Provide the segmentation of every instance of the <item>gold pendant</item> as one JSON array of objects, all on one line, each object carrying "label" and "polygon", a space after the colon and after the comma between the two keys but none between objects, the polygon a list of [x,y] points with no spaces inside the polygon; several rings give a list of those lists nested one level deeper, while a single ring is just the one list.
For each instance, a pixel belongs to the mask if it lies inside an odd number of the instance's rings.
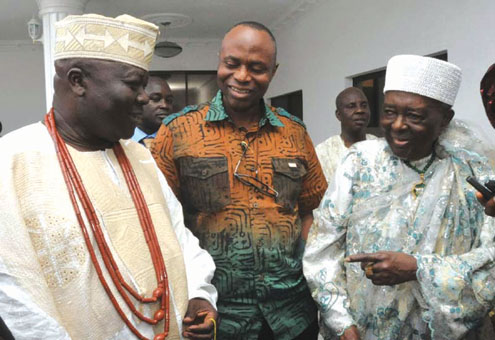
[{"label": "gold pendant", "polygon": [[420,182],[414,185],[411,191],[413,195],[414,199],[416,199],[424,188],[425,186],[424,178],[424,174],[422,173],[420,173]]}]

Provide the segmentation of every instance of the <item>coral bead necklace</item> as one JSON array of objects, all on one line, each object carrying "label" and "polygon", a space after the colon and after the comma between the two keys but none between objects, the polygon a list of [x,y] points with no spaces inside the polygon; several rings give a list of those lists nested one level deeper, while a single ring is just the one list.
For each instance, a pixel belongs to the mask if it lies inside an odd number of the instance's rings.
[{"label": "coral bead necklace", "polygon": [[[169,291],[167,273],[162,254],[148,208],[138,182],[131,165],[121,145],[116,143],[113,149],[119,163],[136,208],[140,223],[151,257],[155,271],[157,287],[153,292],[151,297],[143,297],[126,282],[121,274],[104,236],[99,220],[66,145],[58,133],[55,124],[53,109],[45,116],[45,124],[55,144],[58,159],[74,210],[93,264],[102,285],[114,307],[129,329],[140,339],[147,340],[136,328],[125,314],[111,290],[99,263],[87,228],[77,202],[76,195],[82,206],[102,259],[115,287],[124,301],[133,314],[143,321],[151,325],[155,325],[164,318],[164,332],[155,336],[154,340],[163,340],[168,335],[170,320]],[[145,316],[139,311],[131,300],[128,293],[141,303],[150,303],[159,302],[159,308],[152,318]]]}]

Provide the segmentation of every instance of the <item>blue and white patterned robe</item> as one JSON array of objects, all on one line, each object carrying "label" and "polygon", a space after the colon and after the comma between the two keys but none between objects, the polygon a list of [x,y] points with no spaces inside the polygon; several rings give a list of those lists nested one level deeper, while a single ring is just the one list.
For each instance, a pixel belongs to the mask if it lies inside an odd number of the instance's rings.
[{"label": "blue and white patterned robe", "polygon": [[[453,121],[436,144],[436,158],[425,174],[426,187],[416,199],[410,191],[420,179],[418,174],[393,154],[385,140],[374,140],[362,142],[351,148],[315,214],[315,222],[309,236],[303,261],[304,271],[314,298],[319,305],[323,321],[334,333],[335,340],[350,325],[357,325],[362,340],[423,339],[495,339],[492,328],[486,316],[495,299],[495,219],[484,216],[483,208],[475,199],[475,191],[464,179],[471,174],[469,163],[479,179],[494,174],[485,158],[472,150],[480,149],[481,144],[463,124]],[[399,251],[414,255],[418,262],[417,280],[391,286],[375,286],[365,276],[358,263],[343,263],[344,257],[354,254],[375,252],[380,250]],[[430,156],[412,163],[419,169],[424,168]]]}]

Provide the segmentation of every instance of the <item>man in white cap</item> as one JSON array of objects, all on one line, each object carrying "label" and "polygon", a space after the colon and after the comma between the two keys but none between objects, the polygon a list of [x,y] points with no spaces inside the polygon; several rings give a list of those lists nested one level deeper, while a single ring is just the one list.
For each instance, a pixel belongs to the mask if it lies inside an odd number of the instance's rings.
[{"label": "man in white cap", "polygon": [[402,55],[390,58],[386,75],[384,109],[380,122],[385,134],[385,140],[364,141],[352,147],[336,174],[315,216],[315,222],[310,232],[303,262],[304,272],[313,295],[320,307],[322,319],[333,332],[333,339],[493,339],[494,335],[487,314],[495,299],[495,252],[493,219],[484,217],[482,206],[476,203],[475,192],[464,179],[473,173],[479,177],[490,172],[484,158],[477,153],[478,141],[462,123],[451,121],[454,114],[452,108],[461,80],[461,70],[453,64],[427,57]]},{"label": "man in white cap", "polygon": [[138,118],[149,99],[144,89],[148,78],[148,69],[158,30],[153,24],[125,15],[113,19],[97,15],[68,16],[57,24],[56,29],[54,96],[53,108],[45,117],[44,122],[28,125],[1,138],[0,192],[0,314],[16,339],[183,339],[208,339],[212,336],[216,317],[216,290],[210,283],[215,267],[210,255],[199,247],[198,241],[184,225],[181,207],[153,160],[149,151],[137,143],[123,140],[132,136]]}]

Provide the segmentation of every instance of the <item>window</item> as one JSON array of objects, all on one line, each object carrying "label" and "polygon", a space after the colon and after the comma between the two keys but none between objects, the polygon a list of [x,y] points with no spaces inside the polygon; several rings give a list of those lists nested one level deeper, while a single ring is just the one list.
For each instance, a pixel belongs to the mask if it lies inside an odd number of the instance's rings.
[{"label": "window", "polygon": [[[379,116],[383,109],[384,96],[383,91],[385,80],[385,74],[386,70],[384,67],[383,69],[364,74],[358,76],[352,77],[353,85],[355,87],[361,88],[367,97],[368,98],[371,115],[370,122],[366,131],[367,133],[371,133],[378,136],[384,136],[379,126]],[[442,51],[428,56],[447,61],[448,57],[447,51]]]},{"label": "window", "polygon": [[280,107],[286,110],[286,111],[302,120],[303,118],[303,106],[302,89],[297,91],[293,92],[271,98],[271,105],[275,107]]},{"label": "window", "polygon": [[166,80],[170,87],[174,96],[174,108],[173,112],[177,112],[183,109],[185,106],[199,104],[211,100],[216,94],[218,90],[216,79],[216,71],[151,71],[149,76],[157,76]]}]

